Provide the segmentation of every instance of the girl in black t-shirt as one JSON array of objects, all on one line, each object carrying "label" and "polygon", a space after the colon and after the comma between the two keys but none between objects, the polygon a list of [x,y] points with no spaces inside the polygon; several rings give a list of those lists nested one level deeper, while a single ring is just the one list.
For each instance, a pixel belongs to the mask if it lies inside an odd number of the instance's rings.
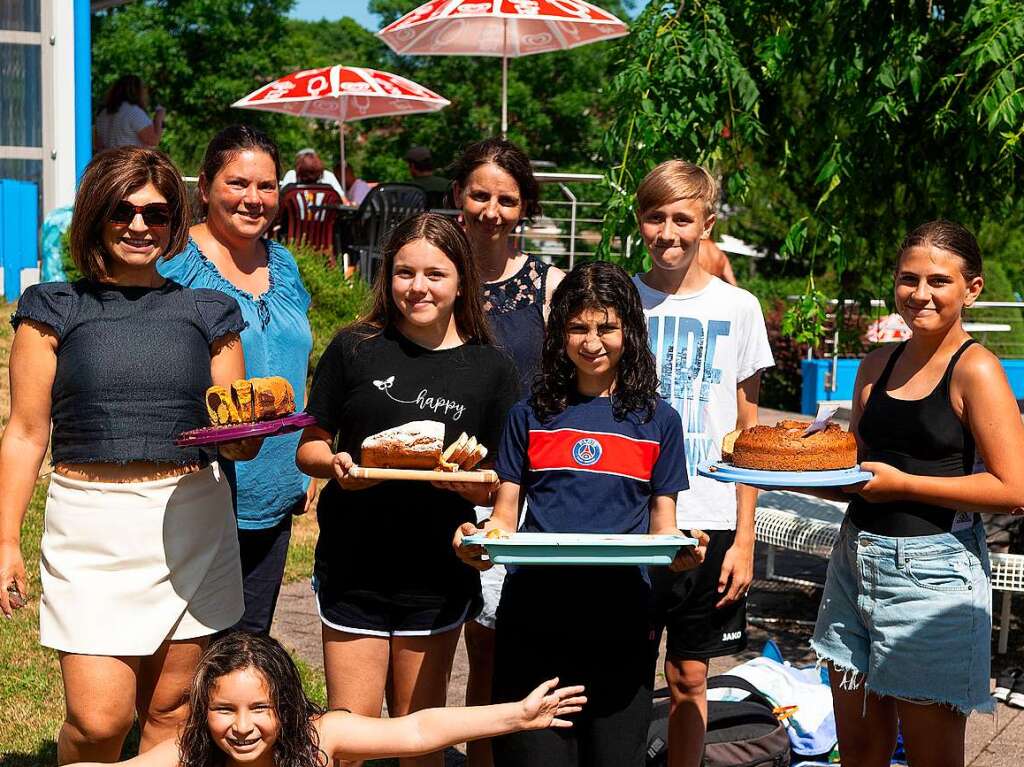
[{"label": "girl in black t-shirt", "polygon": [[[349,476],[363,438],[413,420],[443,421],[446,445],[465,431],[494,451],[506,414],[518,395],[516,368],[506,354],[494,346],[477,291],[478,280],[465,236],[457,226],[439,215],[423,214],[400,224],[385,247],[371,310],[362,320],[337,334],[317,366],[307,408],[318,424],[305,430],[297,455],[298,466],[312,476],[334,479],[323,491],[318,508],[319,534],[313,578],[322,622],[329,707],[344,707],[361,714],[379,716],[386,686],[390,689],[389,712],[394,716],[445,703],[447,682],[461,626],[480,610],[479,575],[460,564],[450,546],[450,530],[475,518],[474,505],[490,504],[493,487],[475,484],[356,480]],[[420,764],[442,764],[440,754]]]}]

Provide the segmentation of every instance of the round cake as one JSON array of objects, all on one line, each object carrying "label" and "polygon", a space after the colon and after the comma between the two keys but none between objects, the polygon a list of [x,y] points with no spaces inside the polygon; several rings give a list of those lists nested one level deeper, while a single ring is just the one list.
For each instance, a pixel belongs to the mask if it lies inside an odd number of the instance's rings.
[{"label": "round cake", "polygon": [[786,471],[814,471],[848,469],[856,466],[857,448],[854,436],[837,424],[829,423],[825,429],[806,437],[801,436],[811,423],[791,420],[781,420],[774,426],[760,425],[745,429],[739,433],[732,448],[732,462],[736,467],[759,470]]}]

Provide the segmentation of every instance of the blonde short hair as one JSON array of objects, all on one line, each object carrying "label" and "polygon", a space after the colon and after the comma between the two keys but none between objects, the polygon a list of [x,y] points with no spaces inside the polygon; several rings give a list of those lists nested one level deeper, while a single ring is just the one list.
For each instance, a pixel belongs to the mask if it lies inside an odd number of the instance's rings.
[{"label": "blonde short hair", "polygon": [[717,211],[719,196],[718,185],[711,173],[703,167],[683,160],[673,159],[661,163],[648,173],[641,182],[636,193],[637,208],[640,213],[683,199],[700,199],[704,204],[706,218]]}]

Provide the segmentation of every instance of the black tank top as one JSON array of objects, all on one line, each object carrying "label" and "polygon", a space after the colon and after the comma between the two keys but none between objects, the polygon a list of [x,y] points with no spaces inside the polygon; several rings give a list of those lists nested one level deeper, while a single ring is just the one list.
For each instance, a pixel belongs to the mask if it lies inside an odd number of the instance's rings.
[{"label": "black tank top", "polygon": [[[966,349],[976,341],[970,339],[963,344],[952,357],[942,378],[933,391],[923,398],[909,401],[894,398],[885,390],[893,368],[905,348],[905,342],[894,351],[870,394],[858,427],[859,434],[865,447],[864,460],[883,462],[912,475],[945,477],[964,476],[972,473],[975,459],[975,444],[971,432],[956,415],[949,401],[949,387],[954,367]],[[850,504],[848,514],[852,523],[865,532],[895,537],[910,537],[936,534],[952,530],[957,511],[936,505],[907,501],[872,503],[858,496]]]}]

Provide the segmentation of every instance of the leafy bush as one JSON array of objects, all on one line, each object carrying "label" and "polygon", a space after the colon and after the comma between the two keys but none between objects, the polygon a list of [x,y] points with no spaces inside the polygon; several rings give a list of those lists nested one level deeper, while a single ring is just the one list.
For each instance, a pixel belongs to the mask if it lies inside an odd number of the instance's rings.
[{"label": "leafy bush", "polygon": [[[983,308],[969,310],[964,318],[968,321],[979,323],[1005,324],[1010,326],[1010,331],[977,332],[971,333],[996,355],[1006,358],[1024,358],[1024,311],[1019,308]],[[1013,265],[1000,260],[986,259],[984,265],[985,286],[979,300],[983,302],[1017,301],[1011,275]]]},{"label": "leafy bush", "polygon": [[806,357],[807,345],[798,343],[782,333],[783,319],[787,310],[787,302],[782,298],[776,298],[764,311],[769,341],[775,360],[775,366],[763,372],[760,394],[760,403],[763,407],[794,412],[800,412],[802,378],[801,371],[801,361]]},{"label": "leafy bush", "polygon": [[67,282],[74,282],[82,278],[82,274],[72,259],[70,252],[70,229],[66,228],[61,234],[60,240],[61,254],[61,262]]},{"label": "leafy bush", "polygon": [[289,247],[295,258],[303,281],[311,297],[309,319],[313,334],[314,345],[310,363],[310,371],[314,369],[322,353],[338,330],[356,319],[362,312],[371,294],[368,286],[359,276],[345,279],[340,268],[327,266],[324,256],[306,245],[291,244]]}]

